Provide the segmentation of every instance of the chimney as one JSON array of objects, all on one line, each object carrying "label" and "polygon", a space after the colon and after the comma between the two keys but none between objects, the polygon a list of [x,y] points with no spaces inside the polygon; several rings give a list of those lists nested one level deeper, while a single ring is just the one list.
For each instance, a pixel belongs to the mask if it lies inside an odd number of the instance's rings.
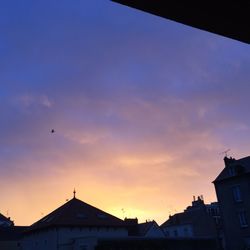
[{"label": "chimney", "polygon": [[137,225],[138,223],[138,219],[136,218],[125,218],[124,221],[125,222],[129,225]]},{"label": "chimney", "polygon": [[229,159],[226,155],[224,158],[224,162],[226,167],[230,165],[232,163],[236,161],[235,159],[231,157]]}]

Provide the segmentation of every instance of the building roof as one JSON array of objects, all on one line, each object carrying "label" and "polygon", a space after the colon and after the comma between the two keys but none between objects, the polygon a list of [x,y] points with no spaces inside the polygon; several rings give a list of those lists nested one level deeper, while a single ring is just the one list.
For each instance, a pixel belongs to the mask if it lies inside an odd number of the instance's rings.
[{"label": "building roof", "polygon": [[50,227],[77,226],[83,227],[88,226],[103,227],[103,226],[108,227],[124,227],[126,223],[122,220],[101,210],[82,201],[74,197],[74,198],[44,217],[30,226],[29,231],[37,230]]},{"label": "building roof", "polygon": [[180,225],[189,224],[193,224],[194,220],[198,219],[197,218],[197,213],[193,212],[187,212],[177,213],[172,216],[169,216],[169,219],[162,224],[161,226],[162,228],[170,226]]},{"label": "building roof", "polygon": [[4,216],[4,215],[0,213],[0,227],[4,227],[13,226],[14,225],[13,221],[9,220],[11,219]]},{"label": "building roof", "polygon": [[213,182],[213,183],[217,183],[226,179],[233,178],[236,176],[238,176],[244,173],[250,173],[250,156],[243,158],[237,160],[233,158],[228,158],[226,157],[224,158],[225,166],[223,170],[221,172],[216,178]]},{"label": "building roof", "polygon": [[141,236],[145,236],[150,229],[155,223],[156,225],[156,222],[154,221],[149,221],[142,223],[138,224],[138,235]]},{"label": "building roof", "polygon": [[250,44],[250,34],[249,30],[250,16],[250,1],[228,1],[222,4],[219,4],[215,1],[183,1],[147,0],[112,0],[113,2],[117,2],[137,9],[187,25],[217,34],[244,42]]},{"label": "building roof", "polygon": [[192,204],[192,206],[188,206],[184,211],[184,212],[174,214],[173,216],[170,215],[168,220],[161,225],[161,227],[174,226],[176,225],[193,224],[197,221],[204,217],[205,214],[206,216],[206,205],[199,195],[198,198],[198,199],[193,201]]}]

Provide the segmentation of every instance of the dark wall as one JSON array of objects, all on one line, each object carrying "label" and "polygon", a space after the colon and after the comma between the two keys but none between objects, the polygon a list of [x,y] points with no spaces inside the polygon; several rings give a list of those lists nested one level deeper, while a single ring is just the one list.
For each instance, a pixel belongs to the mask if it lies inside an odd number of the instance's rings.
[{"label": "dark wall", "polygon": [[[218,200],[220,204],[221,216],[222,216],[223,228],[225,234],[226,244],[228,250],[233,250],[237,249],[238,250],[245,249],[245,239],[250,237],[250,227],[249,229],[250,223],[250,175],[242,175],[236,176],[219,182],[215,184],[215,187]],[[239,211],[246,211],[246,218],[249,224],[248,226],[244,227],[240,226],[239,217],[238,215]],[[242,201],[235,201],[233,194],[233,186],[239,186],[241,194]]]},{"label": "dark wall", "polygon": [[182,240],[157,239],[131,239],[126,240],[107,240],[99,241],[98,245],[95,250],[216,250],[220,248],[218,248],[216,240],[211,239],[187,240],[188,239]]}]

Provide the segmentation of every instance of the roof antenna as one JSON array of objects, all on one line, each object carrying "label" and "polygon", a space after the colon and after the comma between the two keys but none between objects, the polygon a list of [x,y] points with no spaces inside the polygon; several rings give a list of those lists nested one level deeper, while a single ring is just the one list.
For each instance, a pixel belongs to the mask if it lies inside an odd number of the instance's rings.
[{"label": "roof antenna", "polygon": [[73,198],[77,198],[75,196],[76,192],[74,187],[73,196]]},{"label": "roof antenna", "polygon": [[229,155],[227,153],[232,149],[228,149],[224,151],[219,154],[224,154],[225,156],[223,157],[227,157]]},{"label": "roof antenna", "polygon": [[124,213],[125,215],[125,209],[123,207],[121,210],[123,214],[123,218],[125,219]]}]

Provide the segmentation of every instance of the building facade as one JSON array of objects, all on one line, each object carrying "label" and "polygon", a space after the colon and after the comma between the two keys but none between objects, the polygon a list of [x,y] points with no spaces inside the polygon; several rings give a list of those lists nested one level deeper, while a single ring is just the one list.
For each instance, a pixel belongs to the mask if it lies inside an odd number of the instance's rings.
[{"label": "building facade", "polygon": [[20,226],[15,226],[13,221],[8,217],[8,218],[3,215],[0,212],[0,250],[21,250],[22,232],[28,227]]},{"label": "building facade", "polygon": [[211,238],[218,239],[219,235],[218,233],[219,223],[219,217],[220,217],[219,213],[218,204],[216,203],[209,204],[205,204],[202,196],[198,196],[198,198],[193,200],[192,205],[187,207],[182,213],[178,213],[172,216],[169,216],[169,219],[161,225],[161,226],[167,238]]},{"label": "building facade", "polygon": [[249,226],[250,220],[250,157],[246,157],[238,160],[231,158],[225,157],[224,160],[225,166],[223,170],[213,182],[215,186],[216,193],[218,201],[219,201],[226,246],[226,250],[243,250],[250,249],[250,230]]},{"label": "building facade", "polygon": [[128,237],[128,231],[126,223],[122,220],[88,204],[74,197],[74,198],[55,210],[32,225],[25,232],[22,242],[22,250],[73,250],[91,250],[95,249],[98,239],[102,238],[111,239]]}]

